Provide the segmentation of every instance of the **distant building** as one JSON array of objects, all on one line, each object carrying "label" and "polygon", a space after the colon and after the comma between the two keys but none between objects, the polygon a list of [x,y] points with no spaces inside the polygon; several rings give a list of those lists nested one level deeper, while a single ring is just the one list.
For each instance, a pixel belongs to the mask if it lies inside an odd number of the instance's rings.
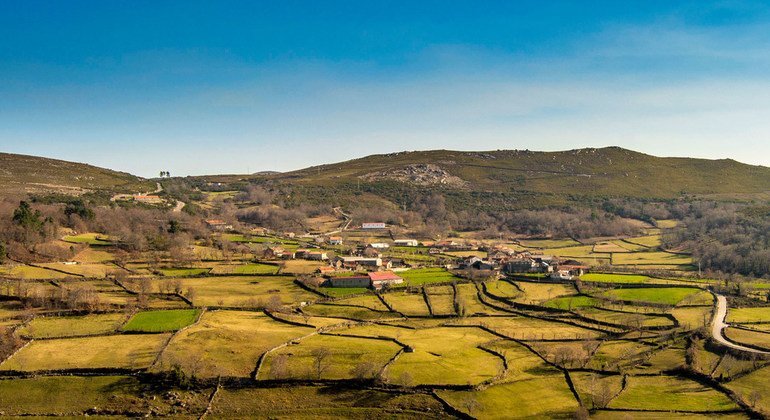
[{"label": "distant building", "polygon": [[328,275],[333,273],[336,271],[334,267],[328,266],[322,266],[317,269],[317,272],[321,274],[322,275]]},{"label": "distant building", "polygon": [[320,251],[311,251],[305,253],[305,257],[303,258],[310,260],[316,260],[323,261],[328,260],[328,256],[327,253]]},{"label": "distant building", "polygon": [[267,247],[263,253],[263,259],[293,259],[295,256],[293,252],[289,252],[280,247]]},{"label": "distant building", "polygon": [[383,222],[365,222],[366,223],[362,223],[361,229],[385,229],[387,225]]},{"label": "distant building", "polygon": [[232,224],[230,224],[220,219],[206,219],[205,223],[209,229],[217,231],[223,231],[232,230],[233,228]]},{"label": "distant building", "polygon": [[382,259],[378,257],[373,258],[356,256],[347,256],[343,257],[336,257],[334,265],[338,268],[343,268],[355,270],[360,268],[368,270],[379,270],[383,265]]},{"label": "distant building", "polygon": [[388,287],[394,285],[400,284],[404,282],[403,278],[400,277],[390,271],[386,271],[382,272],[371,272],[367,274],[371,282],[371,287],[378,290],[384,287]]},{"label": "distant building", "polygon": [[419,245],[418,241],[414,239],[396,239],[394,242],[395,246],[402,246],[415,247]]}]

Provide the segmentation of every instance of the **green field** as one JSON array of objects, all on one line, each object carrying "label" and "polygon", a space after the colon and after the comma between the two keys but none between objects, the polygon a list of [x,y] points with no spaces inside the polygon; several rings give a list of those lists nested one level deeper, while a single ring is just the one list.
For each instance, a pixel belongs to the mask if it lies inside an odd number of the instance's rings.
[{"label": "green field", "polygon": [[414,286],[433,283],[458,281],[460,279],[446,270],[441,268],[423,268],[421,269],[411,269],[397,274],[405,280],[405,284]]},{"label": "green field", "polygon": [[128,332],[165,332],[176,331],[193,323],[197,318],[200,311],[193,309],[178,309],[176,310],[165,310],[140,312],[133,316],[129,321],[122,329]]},{"label": "green field", "polygon": [[605,299],[660,304],[673,306],[677,304],[692,295],[699,293],[701,289],[693,288],[675,288],[640,288],[616,289],[598,294],[597,296]]}]

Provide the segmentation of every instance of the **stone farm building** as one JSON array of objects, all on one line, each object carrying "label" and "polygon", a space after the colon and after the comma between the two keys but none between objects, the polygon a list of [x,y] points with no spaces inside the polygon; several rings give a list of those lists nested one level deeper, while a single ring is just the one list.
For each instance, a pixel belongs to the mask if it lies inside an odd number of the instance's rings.
[{"label": "stone farm building", "polygon": [[223,231],[232,230],[233,228],[232,224],[230,224],[220,219],[208,219],[204,221],[208,228],[217,231]]},{"label": "stone farm building", "polygon": [[365,275],[359,275],[343,277],[333,277],[328,280],[327,284],[331,287],[366,287],[378,290],[387,287],[403,283],[403,279],[392,272],[388,271],[382,272],[370,272]]}]

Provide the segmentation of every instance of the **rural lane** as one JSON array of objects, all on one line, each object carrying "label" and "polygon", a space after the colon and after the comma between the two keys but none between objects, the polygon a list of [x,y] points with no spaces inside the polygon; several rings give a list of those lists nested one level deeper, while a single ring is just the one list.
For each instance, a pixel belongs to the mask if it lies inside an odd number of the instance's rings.
[{"label": "rural lane", "polygon": [[724,295],[715,294],[717,301],[717,308],[715,312],[711,327],[712,337],[718,342],[733,349],[758,354],[770,354],[770,352],[763,351],[736,344],[728,340],[723,334],[723,329],[729,325],[724,322],[727,314],[727,301]]}]

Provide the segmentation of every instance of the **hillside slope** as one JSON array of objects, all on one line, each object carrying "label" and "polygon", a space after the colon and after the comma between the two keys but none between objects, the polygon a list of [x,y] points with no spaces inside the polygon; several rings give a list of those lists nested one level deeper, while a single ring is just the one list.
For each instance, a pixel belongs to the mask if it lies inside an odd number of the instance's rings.
[{"label": "hillside slope", "polygon": [[713,160],[686,158],[661,158],[616,147],[606,147],[554,152],[539,152],[506,150],[483,152],[435,151],[394,153],[385,155],[375,155],[336,164],[318,166],[274,176],[273,179],[304,185],[330,185],[344,183],[400,182],[406,185],[443,188],[463,191],[522,192],[570,195],[660,198],[674,198],[683,194],[692,195],[758,193],[770,191],[770,168],[743,164],[729,159]]},{"label": "hillside slope", "polygon": [[130,174],[97,167],[90,165],[40,157],[5,153],[0,153],[0,195],[48,192],[54,192],[72,194],[79,194],[91,190],[104,189],[123,192],[140,191],[154,185],[140,178]]}]

